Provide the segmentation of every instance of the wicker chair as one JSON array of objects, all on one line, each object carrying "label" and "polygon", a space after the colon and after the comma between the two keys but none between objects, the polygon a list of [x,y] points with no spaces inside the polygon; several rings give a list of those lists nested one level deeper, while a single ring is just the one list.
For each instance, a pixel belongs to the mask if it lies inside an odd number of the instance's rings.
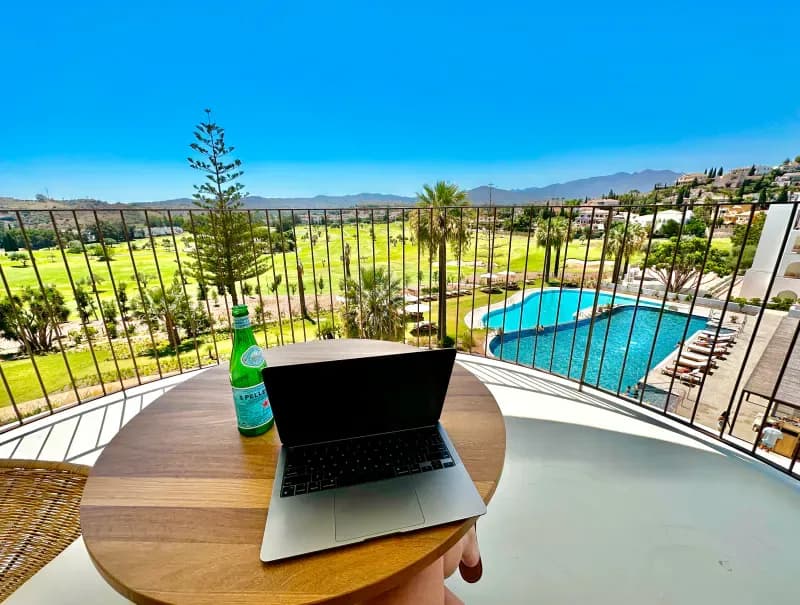
[{"label": "wicker chair", "polygon": [[60,553],[80,535],[79,508],[84,486],[90,469],[86,466],[74,464],[23,460],[0,460],[0,601],[4,600],[20,586]]}]

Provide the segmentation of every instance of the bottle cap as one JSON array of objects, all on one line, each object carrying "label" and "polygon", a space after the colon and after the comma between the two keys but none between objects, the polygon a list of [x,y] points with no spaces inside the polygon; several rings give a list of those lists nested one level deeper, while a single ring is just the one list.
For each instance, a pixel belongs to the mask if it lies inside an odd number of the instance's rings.
[{"label": "bottle cap", "polygon": [[247,305],[242,304],[233,306],[232,311],[232,315],[235,317],[243,317],[248,315],[248,309]]}]

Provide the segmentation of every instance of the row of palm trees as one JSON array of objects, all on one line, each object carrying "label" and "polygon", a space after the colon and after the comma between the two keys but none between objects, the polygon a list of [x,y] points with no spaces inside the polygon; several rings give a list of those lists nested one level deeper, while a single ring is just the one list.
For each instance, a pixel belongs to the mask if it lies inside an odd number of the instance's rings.
[{"label": "row of palm trees", "polygon": [[[432,186],[426,184],[418,195],[418,205],[431,210],[410,215],[411,229],[422,248],[427,250],[430,263],[438,259],[438,341],[444,346],[447,336],[447,272],[448,248],[453,257],[460,258],[469,247],[472,238],[461,208],[469,204],[467,193],[455,184],[439,180]],[[347,253],[345,289],[347,302],[344,319],[345,331],[351,336],[390,339],[398,338],[403,329],[401,308],[404,303],[400,281],[392,278],[384,268],[361,269],[359,282],[350,277],[349,264],[349,250]],[[612,281],[617,282],[621,273],[626,274],[632,256],[643,249],[648,240],[647,230],[640,225],[631,221],[607,225],[608,233],[604,254],[606,259],[614,259]],[[549,281],[552,267],[553,276],[558,277],[562,251],[573,236],[571,220],[564,216],[541,217],[537,220],[535,234],[537,246],[545,248],[543,279]]]}]

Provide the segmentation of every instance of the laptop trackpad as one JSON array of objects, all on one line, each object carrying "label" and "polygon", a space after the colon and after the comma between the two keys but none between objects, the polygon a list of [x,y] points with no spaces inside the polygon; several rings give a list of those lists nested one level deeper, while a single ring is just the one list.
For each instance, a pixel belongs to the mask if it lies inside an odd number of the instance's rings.
[{"label": "laptop trackpad", "polygon": [[389,482],[382,481],[347,488],[347,490],[335,494],[335,541],[347,541],[378,534],[384,534],[424,524],[424,518],[415,489],[405,481],[396,486]]}]

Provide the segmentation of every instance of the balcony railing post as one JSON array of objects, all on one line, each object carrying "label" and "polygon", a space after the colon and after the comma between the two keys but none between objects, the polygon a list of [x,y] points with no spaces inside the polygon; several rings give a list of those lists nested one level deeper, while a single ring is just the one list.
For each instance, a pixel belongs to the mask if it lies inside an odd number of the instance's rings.
[{"label": "balcony railing post", "polygon": [[249,209],[247,210],[248,226],[251,243],[251,248],[256,277],[256,288],[259,300],[259,312],[258,317],[260,317],[265,346],[268,349],[269,343],[266,318],[264,316],[265,307],[262,292],[262,288],[260,280],[259,264],[260,256],[257,252],[255,244],[255,236],[253,226],[252,213]]},{"label": "balcony railing post", "polygon": [[604,334],[603,343],[598,369],[597,379],[594,385],[595,388],[599,388],[602,376],[607,345],[608,337],[611,331],[611,327],[613,320],[613,310],[616,298],[618,288],[619,276],[618,268],[621,268],[621,258],[624,254],[625,245],[627,240],[630,223],[631,212],[630,207],[626,214],[626,218],[620,247],[615,254],[614,263],[612,270],[612,275],[613,287],[611,305],[608,317],[608,323]]},{"label": "balcony railing post", "polygon": [[[119,295],[110,262],[108,251],[102,231],[102,227],[99,220],[96,210],[93,210],[93,214],[97,231],[98,238],[102,247],[114,297],[113,303],[119,311],[129,351],[135,374],[137,380],[137,384],[141,385],[142,383],[137,364],[136,363],[136,358],[127,328],[127,322],[125,318],[125,314],[119,307]],[[108,330],[108,326],[104,324],[104,329]]]},{"label": "balcony railing post", "polygon": [[[550,246],[549,246],[551,230],[552,214],[548,205],[547,210],[547,227],[545,237],[543,264],[541,275],[540,292],[539,303],[537,309],[537,320],[534,329],[535,334],[534,341],[534,348],[531,367],[535,367],[537,352],[541,319],[542,304],[544,296],[544,288],[546,279],[549,279],[549,273],[547,270],[549,263]],[[560,307],[561,290],[559,290],[559,295],[556,312],[556,319],[553,328],[553,340],[548,368],[548,372],[552,372],[553,357],[558,321],[558,315]],[[541,224],[537,223],[536,234],[538,244],[539,240],[539,231]]]},{"label": "balcony railing post", "polygon": [[356,243],[357,247],[357,266],[358,294],[359,312],[359,337],[364,338],[364,328],[363,321],[364,315],[363,298],[361,262],[360,245],[360,223],[358,213],[358,209],[356,206],[355,211]]},{"label": "balcony railing post", "polygon": [[[171,314],[170,305],[160,269],[156,247],[149,219],[148,210],[144,211],[145,222],[148,234],[159,284],[163,299],[165,322],[165,326],[168,337],[168,342],[172,345],[178,330],[177,324],[170,326],[171,321],[167,322],[166,317]],[[174,342],[175,354],[179,373],[183,373],[182,363],[180,357],[180,351],[179,342]],[[158,355],[158,351],[154,351],[154,355]],[[150,305],[150,300],[147,304]]]},{"label": "balcony railing post", "polygon": [[[472,312],[470,316],[470,323],[469,327],[470,333],[470,354],[473,354],[474,340],[474,329],[476,313],[477,313],[475,305],[476,297],[476,290],[479,283],[475,281],[478,279],[477,268],[480,225],[480,207],[476,207],[475,220],[475,241],[473,259],[472,294]],[[486,341],[488,341],[488,308],[487,310],[486,335],[487,333]]]},{"label": "balcony railing post", "polygon": [[76,402],[80,404],[81,398],[66,353],[59,321],[53,308],[51,299],[48,294],[40,274],[33,249],[21,216],[20,212],[16,211],[16,216],[26,247],[30,254],[31,264],[44,302],[44,306],[49,316],[49,320],[56,335],[58,346],[71,386],[76,398]]},{"label": "balcony railing post", "polygon": [[[429,284],[428,291],[431,298],[433,294],[432,283],[432,255],[429,241],[428,256],[428,262]],[[432,205],[429,210],[429,233],[432,229],[434,218],[434,211]],[[432,330],[428,329],[428,349],[432,348]],[[432,304],[429,313],[429,321],[433,320],[432,311]],[[437,335],[442,328],[442,327],[437,324]],[[421,242],[417,243],[421,246]]]},{"label": "balcony railing post", "polygon": [[[780,255],[776,261],[770,276],[770,279],[765,292],[765,299],[762,303],[746,350],[743,363],[741,368],[737,375],[731,396],[728,403],[727,412],[729,418],[737,390],[739,389],[746,365],[746,362],[749,358],[764,315],[766,310],[767,302],[766,298],[771,292],[778,274],[781,261]],[[794,221],[798,213],[798,203],[794,203],[794,207],[786,226],[779,250],[785,250],[789,238],[794,225]],[[733,427],[737,421],[740,408],[738,404],[732,419],[730,422],[729,435],[732,435]]]},{"label": "balcony railing post", "polygon": [[[612,216],[610,210],[607,216],[601,252],[599,268],[591,314],[586,346],[579,383],[579,390],[583,389],[587,367],[591,349],[594,328],[603,276],[603,272],[606,252]],[[598,368],[598,381],[602,366],[602,361]]]},{"label": "balcony railing post", "polygon": [[[520,302],[520,307],[519,322],[517,328],[517,345],[515,355],[515,363],[519,364],[519,355],[523,329],[522,325],[523,313],[526,296],[527,277],[530,251],[530,242],[533,224],[533,211],[529,209],[529,223],[527,231],[527,235],[525,253],[525,259],[522,282],[523,281]],[[534,329],[534,334],[537,332]],[[512,230],[514,226],[512,223]]]},{"label": "balcony railing post", "polygon": [[[0,364],[0,378],[2,381],[3,385],[15,414],[19,426],[23,425],[23,417],[18,407],[15,399],[2,367],[2,364]],[[0,433],[3,431],[0,429]]]},{"label": "balcony railing post", "polygon": [[454,331],[455,347],[459,349],[459,334],[461,318],[460,313],[461,285],[461,261],[465,246],[463,244],[460,239],[462,235],[466,235],[464,231],[464,224],[463,222],[464,208],[459,206],[459,241],[457,251],[457,270],[456,289],[457,293],[456,300],[456,311]]},{"label": "balcony railing post", "polygon": [[[145,310],[147,309],[147,301],[145,296],[145,292],[142,286],[139,273],[134,256],[131,241],[131,233],[127,226],[123,211],[120,209],[120,217],[125,235],[133,272],[139,294],[140,300]],[[159,358],[157,354],[157,347],[152,327],[150,321],[144,321],[147,327],[154,356],[159,379],[163,378],[163,374]]]},{"label": "balcony railing post", "polygon": [[[345,311],[345,315],[350,321],[350,314],[348,296],[347,294],[351,277],[349,273],[349,255],[346,262],[345,255],[344,222],[342,209],[339,209],[339,227],[341,243],[341,253],[343,280],[342,280]],[[348,325],[343,325],[343,332],[349,327]],[[346,338],[348,336],[345,332]]]},{"label": "balcony railing post", "polygon": [[[284,285],[287,295],[287,300],[290,330],[292,339],[292,343],[296,343],[294,327],[294,320],[291,302],[291,294],[289,286],[288,266],[286,258],[286,247],[281,210],[277,209],[278,223],[278,227],[281,243],[283,264],[284,268],[284,279],[286,280]],[[297,242],[295,238],[295,254],[297,247]],[[281,324],[281,332],[283,331],[283,327]]]},{"label": "balcony railing post", "polygon": [[315,242],[312,227],[311,211],[307,209],[308,233],[311,255],[311,262],[313,285],[315,304],[315,310],[317,325],[318,339],[319,337],[319,331],[320,317],[319,308],[318,285],[316,273],[315,250],[314,252]]},{"label": "balcony railing post", "polygon": [[[672,283],[675,271],[675,267],[679,252],[686,220],[687,206],[684,206],[679,227],[672,258],[670,268],[664,290],[664,295],[662,299],[660,307],[653,339],[644,373],[642,380],[642,385],[638,392],[640,404],[644,402],[644,396],[648,382],[648,376],[650,372],[654,353],[657,345],[658,337],[667,300],[669,296],[669,287]],[[670,394],[668,391],[666,399],[665,408],[668,408]],[[687,317],[687,323],[691,320]],[[676,292],[676,299],[679,292]]]},{"label": "balcony railing post", "polygon": [[[219,365],[219,355],[216,337],[216,320],[213,316],[208,298],[208,290],[209,286],[205,279],[202,263],[202,252],[198,246],[197,241],[197,234],[193,214],[193,210],[190,209],[188,212],[192,234],[194,249],[196,257],[196,267],[199,274],[199,278],[198,287],[202,293],[208,315],[215,356],[214,362]],[[199,286],[202,282],[202,287]]]},{"label": "balcony railing post", "polygon": [[[507,260],[505,274],[505,294],[503,304],[503,326],[505,326],[505,321],[507,308],[508,298],[509,273],[510,269],[512,240],[514,213],[514,206],[511,209],[511,223],[512,227],[509,231],[508,248]],[[505,329],[504,334],[500,339],[500,359],[503,359],[503,353],[505,337]]]},{"label": "balcony railing post", "polygon": [[[62,239],[55,220],[53,210],[48,210],[56,239],[56,243],[60,251],[72,293],[76,300],[78,296],[73,277],[65,252],[65,245]],[[81,319],[80,323],[85,337],[87,341],[97,376],[103,395],[107,394],[98,361],[95,352],[93,343],[89,333],[86,323]]]},{"label": "balcony railing post", "polygon": [[[271,265],[272,271],[274,292],[276,299],[276,309],[278,317],[278,336],[280,345],[284,345],[283,322],[281,313],[278,275],[275,265],[275,253],[272,242],[272,228],[270,222],[269,210],[264,210],[266,227],[268,236],[268,249],[272,259]],[[280,241],[283,242],[282,236]]]},{"label": "balcony railing post", "polygon": [[[577,337],[577,329],[579,321],[580,309],[583,299],[586,270],[588,263],[588,258],[591,245],[591,238],[593,230],[596,207],[592,207],[591,213],[590,224],[587,240],[584,260],[579,291],[578,302],[578,306],[576,310],[570,352],[566,377],[572,380],[571,373],[575,348],[575,344]],[[579,379],[579,389],[582,389],[582,387]],[[562,271],[562,285],[563,283],[564,275]],[[590,347],[588,341],[586,347]]]},{"label": "balcony railing post", "polygon": [[[53,407],[47,389],[44,384],[41,374],[32,349],[27,339],[21,338],[23,347],[31,361],[38,382],[49,411],[53,413]],[[17,302],[11,291],[4,270],[0,262],[0,275],[15,322],[17,326],[22,326],[23,324]]]},{"label": "balcony railing post", "polygon": [[[94,273],[92,269],[85,243],[84,244],[80,223],[78,219],[76,210],[72,210],[72,214],[78,235],[83,255],[89,275],[93,291],[103,325],[105,327],[106,321],[99,295],[97,284]],[[124,382],[114,347],[113,343],[107,330],[105,330],[111,355],[113,360],[121,391],[125,389]]]},{"label": "balcony railing post", "polygon": [[336,331],[336,321],[335,317],[336,313],[334,299],[334,284],[332,278],[332,274],[329,238],[328,219],[327,210],[323,210],[323,215],[326,249],[326,258],[329,288],[331,323],[331,328],[334,335]]},{"label": "balcony railing post", "polygon": [[[184,298],[188,307],[191,304],[186,286],[188,281],[184,274],[180,257],[179,249],[175,232],[175,227],[172,217],[171,210],[167,209],[167,218],[169,230],[173,244],[173,248],[175,252],[175,258]],[[193,308],[190,306],[190,325],[193,331],[192,338],[198,363],[198,368],[202,368],[202,362],[197,341],[198,329],[196,315]]]},{"label": "balcony railing post", "polygon": [[[704,252],[701,268],[698,275],[694,292],[688,313],[688,317],[685,323],[678,349],[676,361],[681,357],[696,303],[702,279],[707,263],[708,256],[711,249],[712,243],[719,211],[718,205],[714,213],[712,223],[709,229],[709,233],[705,251]],[[667,414],[669,401],[673,390],[675,379],[675,371],[670,378],[670,384],[667,398],[663,412]]]},{"label": "balcony railing post", "polygon": [[298,281],[297,288],[300,293],[302,287],[301,302],[304,308],[301,308],[301,316],[300,320],[304,342],[308,341],[305,323],[307,311],[307,302],[305,298],[304,282],[300,274],[299,267],[302,262],[300,259],[299,244],[297,236],[294,209],[290,209],[291,226],[293,238],[295,242],[295,247],[294,251],[295,259],[295,271]]},{"label": "balcony railing post", "polygon": [[651,223],[650,236],[647,243],[647,248],[645,252],[645,258],[642,266],[641,275],[637,292],[636,301],[627,340],[617,388],[616,395],[619,396],[621,391],[624,373],[627,362],[630,346],[640,301],[643,289],[644,281],[647,270],[647,266],[652,246],[652,240],[655,229],[656,221],[658,211],[658,207],[655,203],[653,206],[653,219]]}]

